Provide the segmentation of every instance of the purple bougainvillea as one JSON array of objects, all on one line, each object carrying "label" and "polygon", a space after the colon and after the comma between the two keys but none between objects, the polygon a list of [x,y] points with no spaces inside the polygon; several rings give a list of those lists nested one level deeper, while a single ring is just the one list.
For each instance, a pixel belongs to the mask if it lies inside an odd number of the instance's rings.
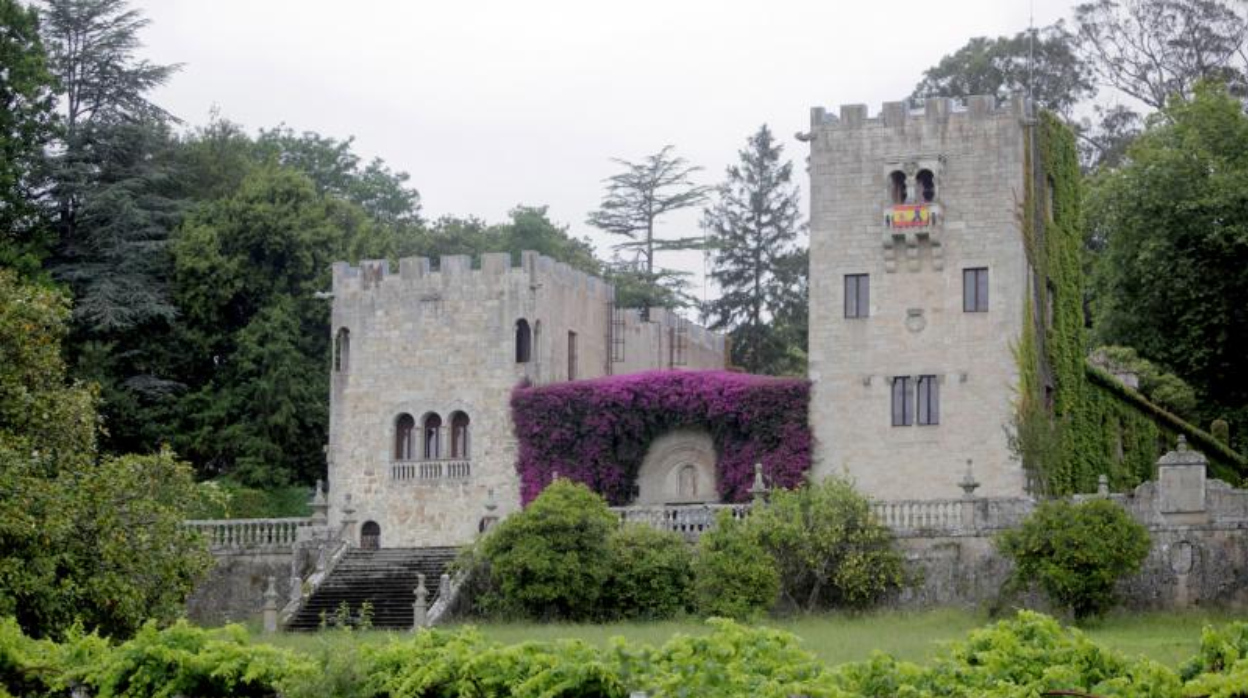
[{"label": "purple bougainvillea", "polygon": [[704,427],[711,435],[717,451],[718,488],[722,501],[748,500],[755,462],[761,462],[768,486],[790,488],[800,484],[810,464],[811,438],[808,426],[809,382],[802,379],[777,378],[719,371],[655,371],[544,386],[515,388],[511,402],[514,426],[519,445],[517,468],[521,479],[523,503],[528,504],[551,480],[553,473],[584,483],[605,496],[615,506],[631,501],[638,472],[651,441],[678,427]]}]

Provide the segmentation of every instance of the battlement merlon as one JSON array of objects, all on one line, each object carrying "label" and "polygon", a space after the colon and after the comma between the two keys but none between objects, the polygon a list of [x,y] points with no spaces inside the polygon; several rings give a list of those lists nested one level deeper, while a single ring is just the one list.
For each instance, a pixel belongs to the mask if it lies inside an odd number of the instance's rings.
[{"label": "battlement merlon", "polygon": [[388,288],[416,288],[429,289],[455,284],[496,284],[507,278],[526,277],[530,286],[549,284],[562,286],[606,303],[614,300],[614,287],[600,278],[583,272],[533,251],[522,251],[517,264],[513,264],[513,256],[508,252],[482,254],[476,268],[470,255],[442,255],[435,270],[431,259],[426,257],[410,257],[399,259],[397,273],[389,260],[361,260],[357,266],[341,261],[332,265],[334,295]]},{"label": "battlement merlon", "polygon": [[975,121],[1006,117],[1025,120],[1033,117],[1032,105],[1024,95],[1015,95],[1000,102],[994,95],[972,95],[961,101],[939,97],[924,99],[921,107],[913,108],[910,101],[886,102],[877,116],[869,118],[867,105],[861,104],[849,104],[840,106],[839,115],[830,113],[823,107],[812,107],[811,112],[811,131],[807,134],[798,134],[799,139],[808,140],[819,130],[849,130],[873,128],[885,128],[904,129],[907,125],[944,124],[959,120]]}]

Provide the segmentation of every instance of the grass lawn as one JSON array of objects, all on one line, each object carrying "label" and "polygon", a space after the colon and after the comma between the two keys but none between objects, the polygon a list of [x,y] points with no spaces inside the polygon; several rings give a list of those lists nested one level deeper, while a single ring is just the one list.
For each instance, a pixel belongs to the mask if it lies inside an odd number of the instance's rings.
[{"label": "grass lawn", "polygon": [[[991,622],[987,615],[962,610],[942,609],[922,612],[879,612],[857,615],[833,614],[782,619],[768,619],[761,624],[791,632],[802,639],[803,647],[831,665],[864,659],[876,649],[910,661],[922,662],[948,642],[964,638],[969,631]],[[1248,617],[1201,611],[1184,613],[1116,613],[1083,629],[1095,642],[1130,655],[1143,655],[1173,667],[1197,653],[1202,628],[1207,625],[1220,625]],[[705,632],[707,627],[696,620],[643,623],[579,624],[486,623],[476,625],[488,637],[508,645],[531,640],[546,641],[562,638],[577,638],[603,647],[611,637],[621,636],[631,641],[659,645],[676,633],[695,634]],[[316,652],[335,640],[332,634],[286,634],[256,640],[307,652]],[[352,634],[354,643],[381,643],[403,634],[376,631]]]}]

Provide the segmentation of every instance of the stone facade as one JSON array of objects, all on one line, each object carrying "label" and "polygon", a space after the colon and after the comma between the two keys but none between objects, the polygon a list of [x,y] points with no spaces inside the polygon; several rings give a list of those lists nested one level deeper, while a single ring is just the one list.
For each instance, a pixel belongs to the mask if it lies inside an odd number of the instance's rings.
[{"label": "stone facade", "polygon": [[990,97],[971,97],[964,107],[945,99],[930,99],[922,110],[911,110],[905,103],[886,103],[881,115],[868,119],[865,105],[842,106],[839,116],[814,108],[810,132],[798,136],[810,142],[810,375],[813,385],[810,420],[816,443],[814,474],[848,473],[863,492],[878,500],[955,497],[957,481],[970,459],[986,496],[1014,496],[1024,493],[1024,472],[1009,450],[1007,436],[1018,372],[1012,349],[1023,328],[1028,292],[1028,266],[1019,222],[1030,117],[1022,99],[999,105]]},{"label": "stone facade", "polygon": [[357,267],[342,263],[334,266],[332,329],[335,347],[330,406],[329,476],[331,525],[353,518],[360,526],[349,534],[364,544],[391,547],[454,545],[471,541],[486,516],[503,517],[520,506],[509,402],[512,389],[524,380],[537,384],[659,368],[723,368],[723,339],[672,314],[653,309],[645,322],[637,311],[613,308],[614,289],[607,283],[532,252],[524,252],[515,267],[509,254],[485,254],[476,267],[468,256],[443,256],[435,271],[427,258],[402,259],[396,275],[386,261],[364,261]]}]

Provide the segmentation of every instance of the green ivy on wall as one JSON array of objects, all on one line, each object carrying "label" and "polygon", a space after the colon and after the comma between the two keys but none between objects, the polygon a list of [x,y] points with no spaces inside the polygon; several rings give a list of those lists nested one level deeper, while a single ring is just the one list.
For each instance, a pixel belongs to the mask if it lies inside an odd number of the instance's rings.
[{"label": "green ivy on wall", "polygon": [[1081,179],[1073,132],[1054,115],[1042,111],[1032,130],[1033,147],[1025,149],[1025,193],[1021,221],[1027,255],[1032,274],[1024,328],[1014,352],[1020,369],[1014,444],[1036,488],[1045,494],[1058,495],[1095,490],[1099,475],[1107,474],[1112,490],[1124,491],[1152,477],[1156,460],[1182,433],[1211,460],[1211,475],[1237,484],[1248,469],[1246,460],[1204,432],[1158,407],[1104,371],[1088,365],[1083,306]]}]

